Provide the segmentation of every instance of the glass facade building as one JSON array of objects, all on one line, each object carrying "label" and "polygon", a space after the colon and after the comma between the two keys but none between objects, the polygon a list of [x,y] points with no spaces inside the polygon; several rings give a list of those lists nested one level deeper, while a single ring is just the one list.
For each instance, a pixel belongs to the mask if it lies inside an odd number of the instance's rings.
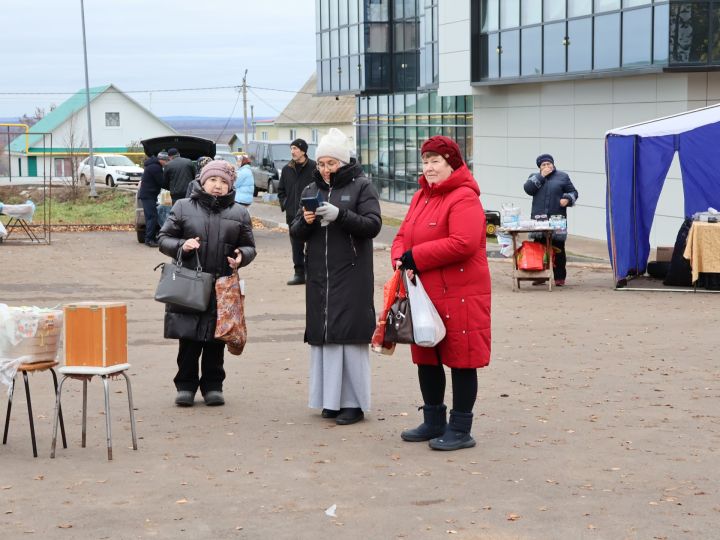
[{"label": "glass facade building", "polygon": [[468,161],[472,153],[472,106],[470,97],[439,97],[436,92],[439,74],[438,23],[438,0],[316,0],[316,51],[319,95],[356,94],[357,153],[364,170],[377,186],[382,198],[399,202],[408,202],[417,188],[417,179],[421,171],[419,149],[424,139],[436,134],[444,134],[458,141]]},{"label": "glass facade building", "polygon": [[720,67],[720,0],[673,1],[668,0],[471,0],[472,81],[482,83],[508,83],[512,81],[572,78],[591,73],[678,71],[705,70]]}]

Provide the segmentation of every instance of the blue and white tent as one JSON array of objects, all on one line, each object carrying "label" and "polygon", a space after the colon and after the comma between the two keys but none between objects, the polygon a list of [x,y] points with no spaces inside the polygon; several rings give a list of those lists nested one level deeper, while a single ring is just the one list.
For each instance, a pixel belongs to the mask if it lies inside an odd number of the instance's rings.
[{"label": "blue and white tent", "polygon": [[684,215],[688,216],[711,207],[720,209],[720,104],[608,131],[605,144],[607,184],[606,203],[606,222],[609,253],[617,285],[633,275],[641,275],[645,272],[650,251],[650,232],[659,197],[674,156],[677,151],[681,170],[684,199]]}]

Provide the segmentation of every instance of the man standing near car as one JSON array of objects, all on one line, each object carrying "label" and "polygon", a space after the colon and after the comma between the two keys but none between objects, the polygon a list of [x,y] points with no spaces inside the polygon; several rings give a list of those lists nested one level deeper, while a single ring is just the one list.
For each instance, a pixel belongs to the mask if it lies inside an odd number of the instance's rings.
[{"label": "man standing near car", "polygon": [[157,199],[163,184],[163,167],[169,162],[169,157],[167,152],[159,152],[157,156],[152,156],[145,160],[144,164],[144,168],[138,193],[138,199],[142,205],[145,219],[145,246],[156,248],[158,247],[156,236],[159,228],[157,206]]},{"label": "man standing near car", "polygon": [[[305,187],[313,181],[313,173],[316,167],[315,162],[307,157],[308,144],[305,140],[298,138],[291,142],[290,147],[292,160],[282,169],[278,187],[278,197],[281,206],[281,210],[285,211],[287,224],[290,225],[294,219],[300,206],[301,193]],[[304,248],[304,241],[294,237],[290,236],[294,269],[294,277],[287,282],[288,285],[300,285],[305,283]]]},{"label": "man standing near car", "polygon": [[163,172],[164,182],[164,187],[170,191],[173,205],[179,199],[185,198],[188,185],[192,182],[195,177],[195,167],[190,159],[182,157],[176,148],[171,148],[167,151],[170,161],[165,167]]}]

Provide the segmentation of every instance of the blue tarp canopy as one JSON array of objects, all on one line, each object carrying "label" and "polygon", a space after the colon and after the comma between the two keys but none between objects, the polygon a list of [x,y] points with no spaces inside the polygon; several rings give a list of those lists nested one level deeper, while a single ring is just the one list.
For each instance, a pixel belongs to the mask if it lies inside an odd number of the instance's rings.
[{"label": "blue tarp canopy", "polygon": [[645,271],[650,251],[650,232],[659,197],[675,153],[678,152],[681,170],[684,198],[684,216],[713,207],[720,210],[720,104],[634,125],[613,129],[607,132],[605,141],[607,188],[606,197],[606,222],[609,254],[617,284],[634,275],[642,275]]}]

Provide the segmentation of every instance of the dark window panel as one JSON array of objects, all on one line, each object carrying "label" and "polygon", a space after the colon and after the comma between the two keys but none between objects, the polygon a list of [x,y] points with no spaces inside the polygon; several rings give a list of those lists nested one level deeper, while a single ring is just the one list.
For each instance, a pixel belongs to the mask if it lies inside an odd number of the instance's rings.
[{"label": "dark window panel", "polygon": [[611,40],[606,38],[606,36],[620,36],[620,13],[611,14],[595,17],[594,46],[594,69],[598,70],[615,68],[619,67],[620,57],[620,40],[616,38]]},{"label": "dark window panel", "polygon": [[519,30],[506,31],[501,33],[501,43],[502,51],[500,55],[500,73],[502,77],[518,77],[520,74],[520,47],[519,38],[520,34]]},{"label": "dark window panel", "polygon": [[566,46],[564,45],[565,35],[565,22],[559,23],[547,24],[544,26],[543,49],[543,70],[545,74],[555,74],[564,73],[566,68],[565,62]]},{"label": "dark window panel", "polygon": [[521,76],[540,76],[542,73],[542,28],[539,26],[523,29],[521,30]]},{"label": "dark window panel", "polygon": [[569,43],[567,47],[568,72],[592,71],[592,18],[584,18],[568,21],[568,33]]},{"label": "dark window panel", "polygon": [[652,59],[652,8],[644,8],[623,12],[622,39],[622,66],[633,66],[645,64],[649,64]]},{"label": "dark window panel", "polygon": [[707,63],[708,55],[709,17],[709,5],[689,2],[670,4],[670,63]]},{"label": "dark window panel", "polygon": [[388,35],[388,24],[369,24],[365,26],[365,52],[370,53],[383,53],[388,52],[389,48]]},{"label": "dark window panel", "polygon": [[389,11],[388,9],[390,0],[366,0],[366,21],[388,21],[389,17]]},{"label": "dark window panel", "polygon": [[389,90],[390,80],[389,63],[390,59],[389,54],[367,54],[363,57],[365,62],[365,90]]},{"label": "dark window panel", "polygon": [[712,17],[714,31],[712,41],[710,45],[711,47],[711,62],[716,63],[720,63],[720,6],[713,8],[711,13]]}]

